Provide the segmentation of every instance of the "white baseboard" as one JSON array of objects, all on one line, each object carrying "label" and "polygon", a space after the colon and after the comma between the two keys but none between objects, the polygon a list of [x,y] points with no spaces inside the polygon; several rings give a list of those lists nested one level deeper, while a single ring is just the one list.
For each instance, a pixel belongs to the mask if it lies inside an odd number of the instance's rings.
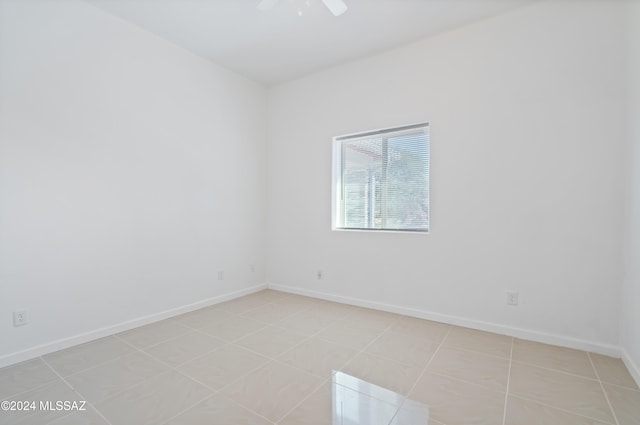
[{"label": "white baseboard", "polygon": [[0,368],[38,357],[47,354],[118,333],[192,311],[250,294],[267,288],[267,284],[263,283],[258,285],[203,300],[187,305],[167,310],[113,325],[39,345],[28,349],[4,355],[0,357]]},{"label": "white baseboard", "polygon": [[623,347],[622,352],[622,359],[626,366],[628,370],[634,379],[639,388],[640,386],[640,365],[635,363],[627,351]]},{"label": "white baseboard", "polygon": [[395,305],[360,299],[276,284],[269,282],[266,284],[270,289],[347,304],[390,312],[423,319],[496,333],[533,341],[587,351],[620,358],[622,354],[621,347],[605,344],[554,334],[505,325],[438,313]]}]

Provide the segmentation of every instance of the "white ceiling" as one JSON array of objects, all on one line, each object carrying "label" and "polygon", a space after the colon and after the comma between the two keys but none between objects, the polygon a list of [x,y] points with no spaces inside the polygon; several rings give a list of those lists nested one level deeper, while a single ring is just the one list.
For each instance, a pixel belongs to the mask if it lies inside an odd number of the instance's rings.
[{"label": "white ceiling", "polygon": [[[319,0],[309,0],[310,6],[305,5],[305,0],[282,0],[270,11],[259,11],[256,7],[260,0],[86,0],[102,9],[162,37],[214,62],[255,80],[268,84],[274,84],[297,78],[327,67],[376,53],[527,4],[535,0],[344,0],[349,9],[342,16],[334,17]],[[298,16],[299,7],[303,10],[302,16]]]}]

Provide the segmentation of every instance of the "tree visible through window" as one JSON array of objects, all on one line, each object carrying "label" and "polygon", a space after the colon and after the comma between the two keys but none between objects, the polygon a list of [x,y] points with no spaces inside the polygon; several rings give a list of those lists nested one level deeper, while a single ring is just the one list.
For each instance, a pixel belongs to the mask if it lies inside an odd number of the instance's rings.
[{"label": "tree visible through window", "polygon": [[414,231],[427,232],[429,228],[429,128],[427,123],[409,126],[334,138],[333,189],[333,229]]}]

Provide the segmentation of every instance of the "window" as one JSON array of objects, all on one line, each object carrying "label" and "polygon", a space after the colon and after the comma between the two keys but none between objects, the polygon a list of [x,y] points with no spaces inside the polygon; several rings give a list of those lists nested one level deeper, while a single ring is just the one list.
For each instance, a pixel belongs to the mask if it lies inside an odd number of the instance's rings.
[{"label": "window", "polygon": [[429,127],[427,123],[333,138],[333,230],[363,230],[429,232]]}]

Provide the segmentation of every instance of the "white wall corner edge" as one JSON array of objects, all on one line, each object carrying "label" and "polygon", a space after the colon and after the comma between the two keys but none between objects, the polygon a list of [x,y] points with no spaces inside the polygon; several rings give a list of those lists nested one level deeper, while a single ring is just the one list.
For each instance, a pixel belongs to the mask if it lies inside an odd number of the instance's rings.
[{"label": "white wall corner edge", "polygon": [[629,372],[635,381],[637,386],[640,387],[640,365],[635,363],[631,356],[626,350],[627,349],[621,348],[621,356],[622,360],[627,368]]},{"label": "white wall corner edge", "polygon": [[[602,354],[619,358],[623,356],[623,350],[618,346],[611,345],[554,334],[494,323],[481,321],[463,317],[448,315],[383,303],[348,297],[322,292],[275,284],[267,281],[268,288],[274,290],[347,304],[390,312],[428,320],[490,332],[538,342]],[[637,375],[633,377],[638,381]]]},{"label": "white wall corner edge", "polygon": [[80,344],[89,342],[135,328],[199,309],[227,301],[263,290],[267,288],[267,282],[250,287],[205,299],[197,302],[138,318],[119,323],[115,325],[105,327],[43,344],[24,350],[4,355],[0,357],[0,368],[12,365],[44,355]]}]

